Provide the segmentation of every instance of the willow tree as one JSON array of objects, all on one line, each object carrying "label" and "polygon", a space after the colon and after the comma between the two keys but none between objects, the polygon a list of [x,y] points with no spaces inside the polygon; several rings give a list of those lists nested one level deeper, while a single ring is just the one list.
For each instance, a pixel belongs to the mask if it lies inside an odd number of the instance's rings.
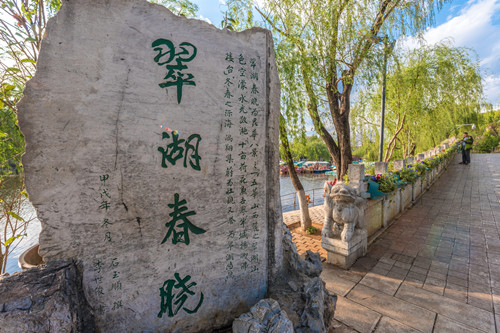
[{"label": "willow tree", "polygon": [[[453,46],[448,42],[443,42],[432,46],[423,45],[415,49],[395,54],[392,68],[388,71],[387,88],[386,128],[388,135],[385,152],[385,161],[389,161],[393,156],[404,157],[415,154],[416,150],[422,151],[435,146],[454,132],[456,124],[477,123],[478,116],[483,100],[483,91],[482,80],[478,61],[474,59],[472,51],[467,49]],[[380,100],[380,86],[371,86],[363,90],[363,98],[359,101],[366,106],[356,108],[365,111],[357,113],[358,120],[368,125],[378,121]]]},{"label": "willow tree", "polygon": [[356,78],[361,73],[380,69],[373,67],[373,47],[384,34],[394,39],[403,34],[412,34],[428,26],[432,20],[434,12],[444,1],[438,0],[382,0],[378,1],[358,0],[273,0],[264,2],[263,7],[256,7],[275,34],[277,43],[289,52],[286,58],[295,60],[294,66],[288,66],[290,73],[281,81],[293,76],[298,89],[306,96],[305,107],[313,123],[315,129],[325,143],[337,167],[337,176],[340,180],[347,172],[348,166],[352,161],[350,125],[349,118],[351,103],[351,95]]},{"label": "willow tree", "polygon": [[308,203],[304,188],[298,176],[295,171],[295,167],[293,162],[289,144],[289,136],[297,141],[305,136],[305,119],[302,111],[305,106],[304,102],[307,97],[301,89],[301,85],[300,78],[295,74],[298,61],[292,45],[283,42],[275,43],[275,50],[278,72],[280,77],[281,89],[281,110],[280,133],[280,139],[283,149],[286,163],[289,170],[290,178],[298,197],[302,229],[305,230],[313,225],[309,214]]}]

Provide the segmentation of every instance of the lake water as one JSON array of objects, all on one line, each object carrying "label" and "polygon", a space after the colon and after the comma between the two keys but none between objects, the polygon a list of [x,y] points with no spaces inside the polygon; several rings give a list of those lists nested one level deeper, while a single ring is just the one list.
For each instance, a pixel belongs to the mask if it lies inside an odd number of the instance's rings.
[{"label": "lake water", "polygon": [[[330,178],[323,174],[307,174],[298,176],[303,186],[306,193],[310,198],[310,206],[323,204],[323,196],[322,198],[324,182]],[[299,209],[296,193],[289,176],[280,176],[280,191],[282,207],[282,211],[285,212]],[[333,176],[331,176],[333,180]]]},{"label": "lake water", "polygon": [[34,209],[30,202],[26,201],[22,211],[21,217],[22,217],[26,220],[33,219],[29,224],[26,232],[26,236],[22,237],[19,242],[14,242],[14,244],[18,244],[16,248],[12,251],[8,258],[6,269],[6,272],[10,274],[17,271],[21,270],[18,265],[18,259],[21,254],[29,248],[34,245],[38,243],[38,237],[41,231],[41,225],[39,221],[36,217]]},{"label": "lake water", "polygon": [[[27,231],[27,236],[22,239],[16,249],[9,255],[6,272],[10,274],[20,270],[18,263],[18,258],[25,250],[38,243],[38,237],[41,230],[41,226],[39,220],[35,218],[29,225]],[[323,203],[322,190],[324,183],[330,177],[323,175],[308,175],[300,175],[299,177],[306,193],[306,195],[310,195],[311,204],[319,205]],[[286,176],[280,176],[280,193],[282,201],[282,211],[285,212],[298,209],[298,201],[296,197],[295,190],[292,184],[290,177]],[[34,214],[34,209],[28,201],[23,216],[29,216]]]}]

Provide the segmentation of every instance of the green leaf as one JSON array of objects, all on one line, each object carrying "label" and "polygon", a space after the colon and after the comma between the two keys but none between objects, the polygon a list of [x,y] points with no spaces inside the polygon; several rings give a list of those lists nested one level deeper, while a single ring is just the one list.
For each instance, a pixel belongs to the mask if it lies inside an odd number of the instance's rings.
[{"label": "green leaf", "polygon": [[8,212],[7,214],[15,218],[16,219],[24,222],[24,219],[15,213],[13,212]]},{"label": "green leaf", "polygon": [[25,190],[20,193],[26,198],[28,198],[28,195],[26,191]]},{"label": "green leaf", "polygon": [[4,90],[5,91],[7,92],[14,89],[15,87],[16,86],[7,83],[3,83],[2,85]]},{"label": "green leaf", "polygon": [[25,42],[36,42],[36,39],[32,38],[33,37],[29,37],[25,39]]},{"label": "green leaf", "polygon": [[12,242],[21,237],[26,236],[26,234],[19,234],[19,235],[11,237],[8,239],[6,241],[4,245],[7,246],[11,244]]},{"label": "green leaf", "polygon": [[14,67],[10,67],[6,69],[6,71],[19,72],[20,70],[18,68]]},{"label": "green leaf", "polygon": [[[0,138],[3,137],[7,137],[7,134],[2,132],[0,132]],[[0,107],[4,106],[3,105],[2,101],[1,103],[0,101]]]},{"label": "green leaf", "polygon": [[25,62],[36,63],[36,61],[31,59],[23,59],[20,61],[24,63]]}]

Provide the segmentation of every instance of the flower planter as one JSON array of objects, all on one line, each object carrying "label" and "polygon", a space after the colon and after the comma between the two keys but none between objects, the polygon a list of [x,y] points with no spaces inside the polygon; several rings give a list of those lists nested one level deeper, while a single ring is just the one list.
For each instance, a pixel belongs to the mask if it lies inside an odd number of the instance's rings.
[{"label": "flower planter", "polygon": [[383,226],[386,227],[391,220],[399,214],[400,210],[400,205],[401,201],[400,196],[400,189],[397,189],[397,190],[387,195],[383,200],[383,205],[384,209],[383,214]]},{"label": "flower planter", "polygon": [[400,208],[400,212],[411,206],[412,202],[412,192],[413,188],[412,184],[408,184],[401,188],[400,198],[401,198]]},{"label": "flower planter", "polygon": [[371,180],[368,180],[368,191],[370,194],[370,198],[373,199],[377,199],[382,197],[387,194],[386,193],[379,191],[380,184],[377,183]]},{"label": "flower planter", "polygon": [[365,209],[365,221],[368,237],[372,235],[383,226],[383,221],[382,217],[383,209],[383,199],[367,199],[367,205]]},{"label": "flower planter", "polygon": [[424,185],[426,176],[420,176],[416,181],[414,185],[413,186],[413,193],[412,200],[415,201],[419,198],[422,193],[422,189]]}]

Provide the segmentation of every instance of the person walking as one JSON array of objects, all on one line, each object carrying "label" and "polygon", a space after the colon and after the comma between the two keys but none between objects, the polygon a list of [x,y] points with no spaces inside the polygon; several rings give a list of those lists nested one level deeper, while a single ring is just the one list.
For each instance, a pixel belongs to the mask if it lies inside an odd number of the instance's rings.
[{"label": "person walking", "polygon": [[468,165],[470,162],[470,150],[472,149],[473,139],[471,136],[469,136],[467,132],[463,132],[463,138],[460,142],[462,147],[462,162],[458,163]]}]

